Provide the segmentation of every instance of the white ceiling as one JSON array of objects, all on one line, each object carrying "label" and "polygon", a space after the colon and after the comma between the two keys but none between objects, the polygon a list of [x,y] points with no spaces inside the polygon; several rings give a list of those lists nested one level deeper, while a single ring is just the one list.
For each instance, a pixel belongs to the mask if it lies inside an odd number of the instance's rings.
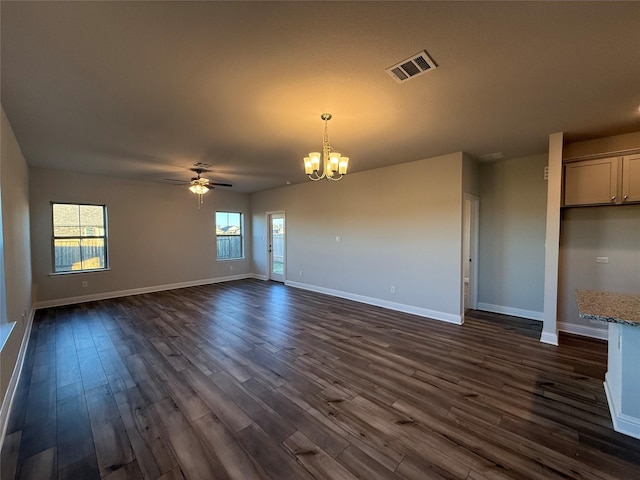
[{"label": "white ceiling", "polygon": [[[334,114],[328,128],[333,148],[350,157],[353,172],[464,150],[475,157],[501,150],[509,159],[546,152],[549,133],[563,131],[570,141],[640,130],[640,2],[92,2],[15,2],[1,1],[1,101],[29,165],[156,181],[191,178],[188,168],[195,162],[212,164],[211,180],[234,183],[234,191],[249,192],[305,181],[301,159],[310,151],[321,150],[323,111]],[[388,76],[384,69],[422,50],[427,50],[439,68],[400,85]]]}]

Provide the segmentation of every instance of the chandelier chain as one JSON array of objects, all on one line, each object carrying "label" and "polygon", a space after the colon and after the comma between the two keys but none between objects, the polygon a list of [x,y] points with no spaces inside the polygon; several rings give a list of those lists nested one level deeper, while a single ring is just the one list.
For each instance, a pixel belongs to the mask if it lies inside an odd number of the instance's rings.
[{"label": "chandelier chain", "polygon": [[[329,152],[333,151],[329,141],[328,128],[328,119],[327,117],[324,121],[324,125],[323,144],[323,152],[326,152],[325,155],[328,155]],[[324,158],[325,162],[328,158]]]}]

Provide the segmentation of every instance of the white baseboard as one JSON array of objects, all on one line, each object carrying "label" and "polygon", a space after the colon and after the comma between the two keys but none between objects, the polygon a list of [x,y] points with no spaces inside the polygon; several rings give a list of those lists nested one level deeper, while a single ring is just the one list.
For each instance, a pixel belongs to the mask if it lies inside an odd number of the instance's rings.
[{"label": "white baseboard", "polygon": [[543,312],[534,311],[510,307],[486,303],[478,302],[477,309],[479,310],[519,317],[534,320],[543,321]]},{"label": "white baseboard", "polygon": [[286,281],[285,285],[350,300],[406,313],[417,315],[423,317],[460,325],[464,322],[461,316],[448,313],[431,310],[419,307],[382,300],[377,298],[360,295],[313,285],[290,281]]},{"label": "white baseboard", "polygon": [[184,282],[132,289],[108,292],[97,294],[69,297],[46,301],[36,302],[33,308],[38,309],[68,305],[93,301],[122,297],[156,292],[211,284],[250,278],[255,278],[253,274],[241,274],[237,275],[213,278]]},{"label": "white baseboard", "polygon": [[269,279],[270,278],[266,275],[258,274],[254,273],[253,275],[252,273],[250,278],[252,278],[264,281],[268,281]]},{"label": "white baseboard", "polygon": [[541,333],[540,342],[543,343],[558,346],[558,335],[554,333],[550,333],[542,331],[544,332]]},{"label": "white baseboard", "polygon": [[9,415],[22,370],[27,349],[34,317],[35,309],[31,307],[31,310],[26,318],[27,323],[14,369],[10,378],[6,393],[0,407],[0,450],[2,449],[8,424]]},{"label": "white baseboard", "polygon": [[613,426],[615,431],[635,438],[640,440],[640,419],[626,415],[620,412],[620,406],[614,402],[614,397],[610,391],[608,383],[605,378],[604,387],[606,396],[612,420]]},{"label": "white baseboard", "polygon": [[600,328],[582,325],[575,324],[564,322],[558,322],[558,330],[564,332],[588,337],[598,339],[604,340],[608,340],[608,329],[605,323],[604,328]]}]

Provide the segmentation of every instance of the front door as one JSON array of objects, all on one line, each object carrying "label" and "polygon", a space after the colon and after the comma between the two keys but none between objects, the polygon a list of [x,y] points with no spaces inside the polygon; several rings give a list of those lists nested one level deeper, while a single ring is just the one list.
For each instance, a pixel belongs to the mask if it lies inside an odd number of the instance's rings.
[{"label": "front door", "polygon": [[269,279],[281,282],[285,282],[285,250],[285,218],[284,213],[269,214]]}]

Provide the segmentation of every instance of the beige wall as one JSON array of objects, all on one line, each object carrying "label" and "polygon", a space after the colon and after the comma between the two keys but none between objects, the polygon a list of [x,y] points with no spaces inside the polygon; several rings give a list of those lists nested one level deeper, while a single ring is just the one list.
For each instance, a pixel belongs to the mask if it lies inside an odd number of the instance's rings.
[{"label": "beige wall", "polygon": [[2,109],[1,128],[0,170],[2,203],[2,221],[6,298],[6,318],[8,322],[16,322],[0,354],[0,399],[4,400],[26,331],[31,312],[32,297],[31,282],[31,270],[28,193],[28,171],[26,163],[7,118]]},{"label": "beige wall", "polygon": [[479,185],[479,168],[477,160],[466,154],[463,154],[463,164],[462,193],[479,196],[480,192]]},{"label": "beige wall", "polygon": [[547,186],[543,174],[547,161],[547,154],[530,157],[495,161],[479,164],[480,192],[480,235],[478,308],[542,320],[544,289],[546,198]]},{"label": "beige wall", "polygon": [[[215,242],[215,210],[239,211],[245,214],[245,253],[250,258],[251,244],[250,200],[247,194],[236,193],[218,188],[206,194],[203,206],[198,210],[196,197],[184,187],[126,180],[45,169],[33,168],[30,172],[31,194],[31,221],[33,272],[36,301],[41,304],[62,303],[67,299],[162,286],[251,274],[250,259],[217,262]],[[92,203],[106,205],[108,218],[108,245],[110,270],[105,272],[52,275],[51,232],[51,202]],[[89,282],[86,288],[81,287],[83,281]]]},{"label": "beige wall", "polygon": [[[287,231],[287,281],[304,287],[452,321],[460,319],[462,203],[462,152],[434,158],[351,174],[339,182],[310,182],[253,194],[252,205],[254,233],[253,268],[257,274],[267,275],[266,212],[285,210]],[[396,294],[391,293],[391,286],[396,286]]]},{"label": "beige wall", "polygon": [[[558,315],[561,329],[577,330],[573,325],[602,329],[602,339],[606,334],[606,324],[590,322],[578,316],[575,294],[576,289],[586,289],[635,294],[640,294],[640,205],[565,208],[562,213],[560,245]],[[596,263],[596,257],[608,257],[609,264]],[[595,334],[586,330],[584,334]]]}]

